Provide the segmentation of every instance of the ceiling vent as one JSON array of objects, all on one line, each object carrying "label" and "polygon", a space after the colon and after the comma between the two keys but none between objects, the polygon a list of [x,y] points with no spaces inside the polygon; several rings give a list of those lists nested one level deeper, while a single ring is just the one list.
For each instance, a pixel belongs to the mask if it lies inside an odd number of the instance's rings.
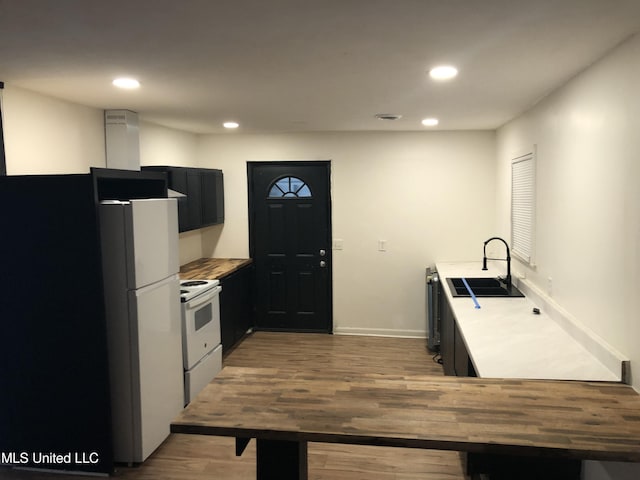
[{"label": "ceiling vent", "polygon": [[403,117],[402,116],[402,115],[397,114],[385,113],[379,113],[375,115],[375,119],[376,118],[380,120],[385,120],[390,121],[397,120]]},{"label": "ceiling vent", "polygon": [[138,113],[127,110],[105,110],[105,130],[106,164],[107,168],[130,170],[140,170],[140,155],[139,140]]}]

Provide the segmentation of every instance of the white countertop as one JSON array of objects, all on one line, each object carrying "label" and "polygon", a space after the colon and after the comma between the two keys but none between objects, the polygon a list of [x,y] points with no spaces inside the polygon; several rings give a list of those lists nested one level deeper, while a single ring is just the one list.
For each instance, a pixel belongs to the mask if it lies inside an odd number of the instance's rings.
[{"label": "white countertop", "polygon": [[476,298],[481,308],[476,308],[471,297],[452,297],[446,277],[487,277],[504,276],[504,271],[496,269],[495,262],[489,262],[488,271],[483,271],[481,262],[443,263],[435,264],[444,292],[451,306],[474,367],[479,377],[600,381],[621,381],[621,371],[613,372],[546,313],[534,314],[532,309],[539,306],[526,297],[497,298],[493,297]]}]

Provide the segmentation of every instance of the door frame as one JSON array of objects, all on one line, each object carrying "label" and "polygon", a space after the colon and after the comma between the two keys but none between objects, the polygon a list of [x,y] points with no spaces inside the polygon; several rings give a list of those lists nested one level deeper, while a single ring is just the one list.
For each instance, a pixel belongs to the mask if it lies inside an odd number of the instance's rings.
[{"label": "door frame", "polygon": [[[258,166],[287,166],[289,165],[298,167],[313,166],[323,166],[326,168],[327,182],[327,194],[326,203],[328,226],[327,224],[329,243],[328,248],[332,249],[332,195],[331,160],[284,160],[280,161],[247,161],[248,214],[249,246],[249,255],[251,259],[255,258],[255,214],[253,192],[253,175],[254,169]],[[327,300],[328,304],[327,309],[329,329],[327,333],[332,334],[334,325],[333,322],[333,255],[330,255],[331,261],[329,265],[329,270],[327,290]]]}]

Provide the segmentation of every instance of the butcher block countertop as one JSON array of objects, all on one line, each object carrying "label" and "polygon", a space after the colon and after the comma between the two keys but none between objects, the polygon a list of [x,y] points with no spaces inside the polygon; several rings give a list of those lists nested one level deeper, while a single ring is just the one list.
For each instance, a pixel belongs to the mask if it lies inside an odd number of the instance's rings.
[{"label": "butcher block countertop", "polygon": [[252,263],[252,259],[218,258],[202,258],[188,263],[180,267],[180,279],[185,280],[199,279],[206,280],[221,279]]},{"label": "butcher block countertop", "polygon": [[171,432],[279,440],[376,445],[505,454],[559,457],[565,458],[640,462],[640,396],[629,386],[613,383],[491,379],[410,375],[390,375],[372,374],[348,376],[317,371],[304,373],[274,368],[226,367],[171,424]]}]

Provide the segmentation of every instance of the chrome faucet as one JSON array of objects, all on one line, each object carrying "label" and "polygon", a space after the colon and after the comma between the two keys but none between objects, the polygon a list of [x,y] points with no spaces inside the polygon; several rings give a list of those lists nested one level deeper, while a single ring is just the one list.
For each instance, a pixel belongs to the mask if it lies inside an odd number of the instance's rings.
[{"label": "chrome faucet", "polygon": [[[483,257],[483,265],[482,270],[487,270],[487,260],[506,260],[507,264],[507,275],[505,279],[505,283],[508,290],[512,289],[511,288],[511,269],[510,264],[511,260],[509,247],[506,241],[499,237],[492,237],[484,242]],[[487,244],[494,240],[499,240],[503,242],[506,248],[506,259],[487,258],[486,253],[486,248]]]}]

